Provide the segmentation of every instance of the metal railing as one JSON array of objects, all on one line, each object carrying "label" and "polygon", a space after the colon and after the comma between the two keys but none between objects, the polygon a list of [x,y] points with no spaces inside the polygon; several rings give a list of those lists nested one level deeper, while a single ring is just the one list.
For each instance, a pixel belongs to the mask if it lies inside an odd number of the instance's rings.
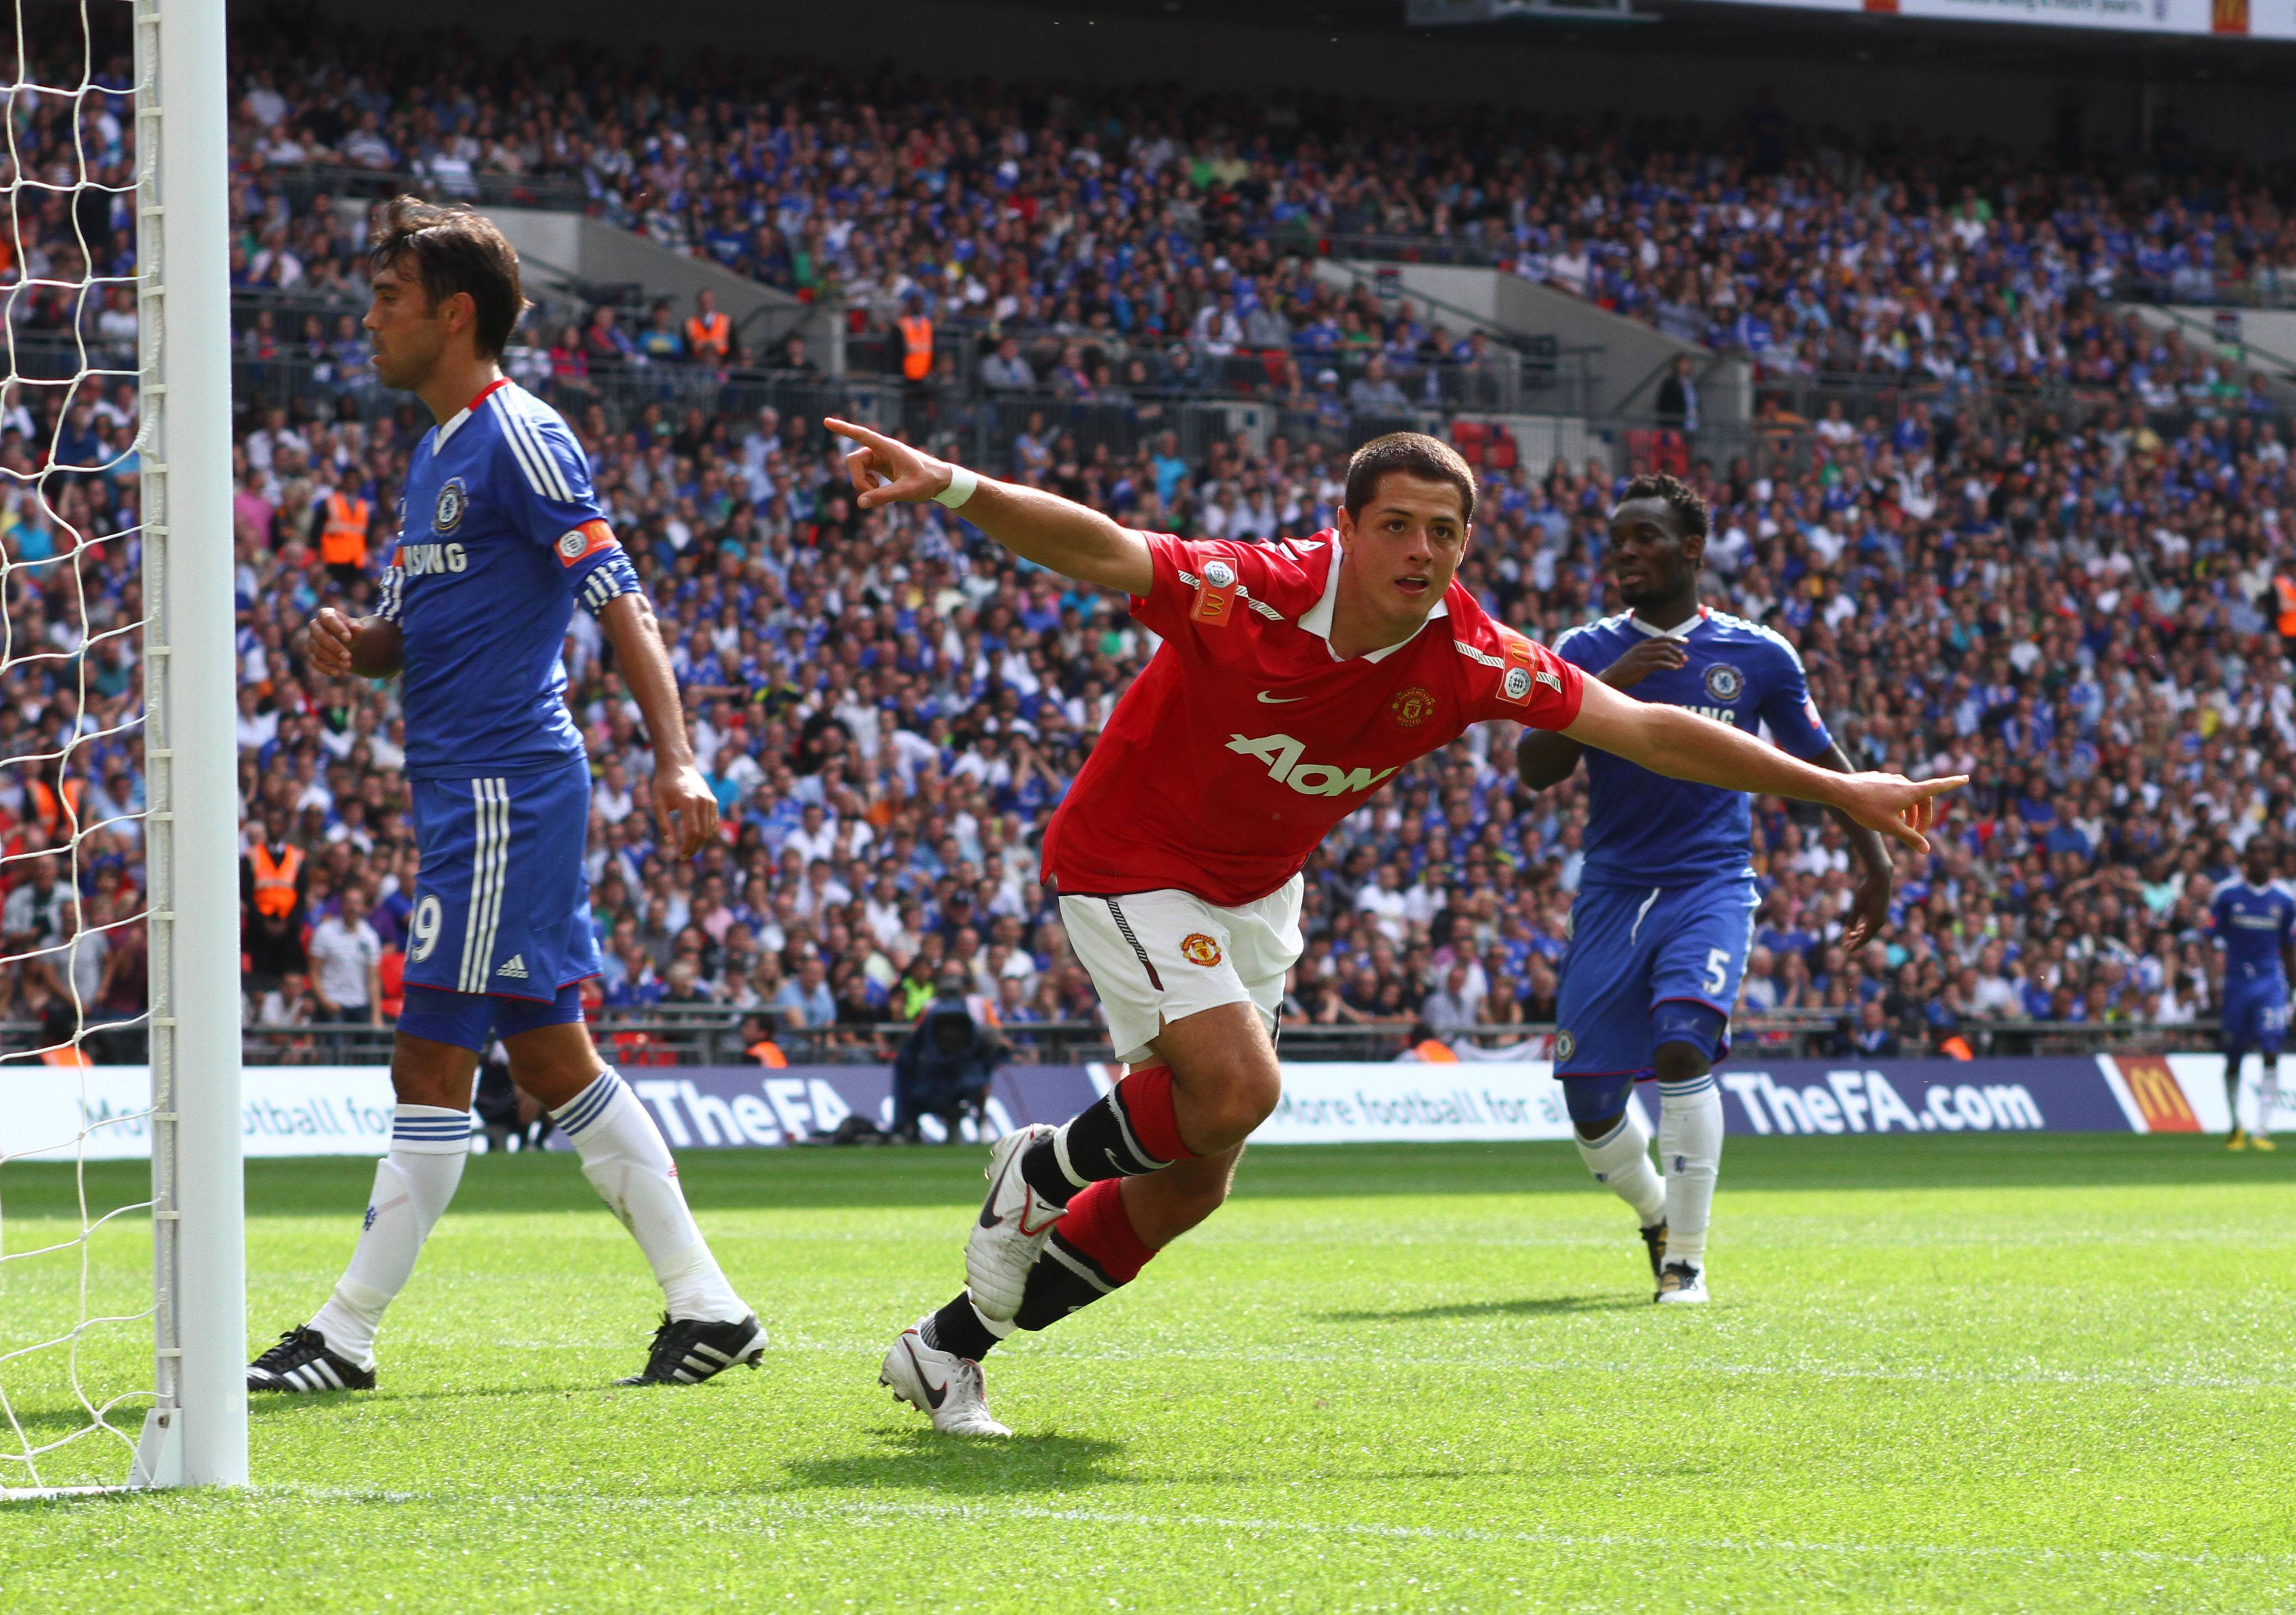
[{"label": "metal railing", "polygon": [[1249,239],[1263,239],[1296,252],[1334,258],[1468,266],[1495,266],[1519,258],[1523,250],[1509,234],[1472,221],[1446,234],[1323,229],[1300,225],[1252,226],[1242,233]]},{"label": "metal railing", "polygon": [[2210,270],[2196,268],[2168,276],[2149,276],[2132,272],[2122,275],[2114,281],[2113,291],[2120,299],[2156,305],[2176,305],[2239,308],[2276,309],[2296,307],[2296,275],[2268,267],[2246,278],[2218,276]]}]

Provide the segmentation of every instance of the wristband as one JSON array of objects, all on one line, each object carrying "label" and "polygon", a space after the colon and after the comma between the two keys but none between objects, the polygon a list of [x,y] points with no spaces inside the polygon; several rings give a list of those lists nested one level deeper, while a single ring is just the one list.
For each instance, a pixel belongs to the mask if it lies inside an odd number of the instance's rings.
[{"label": "wristband", "polygon": [[932,496],[936,503],[951,509],[960,508],[969,500],[978,488],[979,479],[976,473],[964,466],[953,464],[951,468],[952,475],[949,487]]}]

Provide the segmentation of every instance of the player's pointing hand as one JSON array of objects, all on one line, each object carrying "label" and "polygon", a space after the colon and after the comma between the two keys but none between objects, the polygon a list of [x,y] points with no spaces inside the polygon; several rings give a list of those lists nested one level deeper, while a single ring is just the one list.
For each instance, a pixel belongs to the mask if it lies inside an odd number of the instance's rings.
[{"label": "player's pointing hand", "polygon": [[950,488],[954,468],[948,463],[864,426],[835,417],[824,419],[824,427],[859,446],[846,455],[844,463],[860,509],[872,509],[890,503],[922,503]]},{"label": "player's pointing hand", "polygon": [[1967,783],[1970,775],[1961,775],[1915,781],[1893,774],[1867,772],[1846,776],[1838,806],[1862,826],[1890,835],[1918,852],[1930,850],[1926,832],[1935,820],[1935,797]]},{"label": "player's pointing hand", "polygon": [[333,607],[324,607],[313,617],[307,637],[307,653],[315,670],[324,677],[345,677],[352,671],[352,652],[358,632],[357,626]]}]

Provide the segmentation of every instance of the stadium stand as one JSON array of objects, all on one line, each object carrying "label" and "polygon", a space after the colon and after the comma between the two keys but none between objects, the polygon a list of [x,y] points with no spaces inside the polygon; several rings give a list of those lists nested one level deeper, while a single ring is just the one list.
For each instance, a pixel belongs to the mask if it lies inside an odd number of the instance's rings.
[{"label": "stadium stand", "polygon": [[[392,690],[310,677],[299,635],[319,603],[371,601],[407,456],[428,421],[365,375],[358,200],[395,191],[586,211],[790,292],[843,322],[848,371],[629,289],[576,286],[543,299],[512,369],[569,414],[662,616],[728,840],[688,867],[655,857],[636,709],[578,613],[569,696],[598,769],[590,861],[606,964],[595,1006],[625,1064],[775,1044],[816,1058],[882,1058],[955,960],[1022,1056],[1071,1048],[1097,1012],[1035,877],[1037,837],[1112,703],[1154,646],[1112,601],[1004,559],[937,506],[854,512],[820,414],[853,410],[1154,529],[1251,539],[1327,525],[1350,444],[1393,425],[1438,426],[1483,468],[1487,513],[1463,578],[1495,613],[1544,640],[1603,610],[1602,512],[1632,470],[1679,470],[1715,504],[1710,599],[1794,639],[1829,726],[1860,764],[1974,773],[1929,859],[1900,858],[1894,931],[1852,958],[1838,947],[1849,859],[1831,824],[1771,803],[1756,815],[1765,902],[1742,1007],[1751,1037],[1872,1054],[2192,1026],[2217,1003],[2206,898],[2251,837],[2296,830],[2287,653],[2296,647],[2287,398],[2209,343],[2145,321],[2129,299],[2276,300],[2296,285],[2296,234],[2271,200],[2288,177],[2173,146],[2128,185],[1901,129],[1861,141],[1756,116],[1731,129],[1555,127],[1487,111],[1365,120],[1301,96],[1259,127],[1217,102],[1125,124],[1045,86],[899,85],[822,73],[692,75],[563,50],[502,59],[320,32],[248,43],[235,139],[239,604],[249,1058],[332,1059],[390,1019],[414,867]],[[1549,1021],[1586,808],[1577,783],[1534,798],[1513,785],[1511,735],[1486,728],[1403,775],[1316,855],[1286,1051],[1397,1049],[1419,1020],[1503,1041]],[[53,653],[10,664],[0,757],[59,754],[131,702],[136,570],[127,546],[88,544],[134,521],[134,396],[20,384],[0,405],[10,634]],[[1702,424],[1681,391],[1643,416],[1590,423],[1589,456],[1537,455],[1493,418],[1557,405],[1566,358],[1316,273],[1335,257],[1483,265],[1539,281],[1754,366],[1759,414],[1742,428]],[[27,219],[24,259],[0,266],[20,356],[132,353],[133,302],[75,307],[36,284],[81,251],[132,264],[125,203]],[[29,854],[139,800],[133,747],[101,739],[0,785],[5,851]],[[27,1049],[62,996],[141,1007],[141,925],[95,931],[0,979],[0,1027]],[[59,871],[13,862],[0,927],[18,952],[64,934]],[[141,878],[133,821],[86,840],[78,873],[92,926]],[[120,105],[93,102],[80,135],[93,164],[120,170]]]}]

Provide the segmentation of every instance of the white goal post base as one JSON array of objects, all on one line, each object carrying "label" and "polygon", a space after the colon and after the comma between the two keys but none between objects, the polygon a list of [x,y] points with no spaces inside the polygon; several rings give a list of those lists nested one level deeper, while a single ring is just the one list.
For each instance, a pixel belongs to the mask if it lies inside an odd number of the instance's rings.
[{"label": "white goal post base", "polygon": [[147,1411],[138,1441],[127,1489],[165,1488],[184,1486],[184,1448],[180,1416],[176,1410],[156,1406]]}]

